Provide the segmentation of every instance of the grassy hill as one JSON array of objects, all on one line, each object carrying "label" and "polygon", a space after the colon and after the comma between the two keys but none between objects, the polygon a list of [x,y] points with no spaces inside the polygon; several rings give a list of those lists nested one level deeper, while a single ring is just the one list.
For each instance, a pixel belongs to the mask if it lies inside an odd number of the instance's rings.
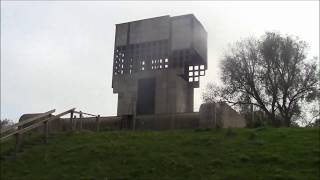
[{"label": "grassy hill", "polygon": [[97,133],[91,132],[80,132],[51,135],[48,145],[43,145],[36,141],[30,141],[26,142],[22,152],[18,154],[17,159],[8,158],[7,154],[12,145],[11,143],[1,144],[1,180],[12,179],[34,180],[51,179],[57,180],[100,179],[116,180],[137,179],[159,180],[172,179],[223,179],[227,180],[274,179],[301,179],[305,180],[320,179],[320,129],[286,128],[261,128],[259,129],[231,129],[213,130],[207,129],[164,131],[140,131],[136,132],[124,131],[106,131]]}]

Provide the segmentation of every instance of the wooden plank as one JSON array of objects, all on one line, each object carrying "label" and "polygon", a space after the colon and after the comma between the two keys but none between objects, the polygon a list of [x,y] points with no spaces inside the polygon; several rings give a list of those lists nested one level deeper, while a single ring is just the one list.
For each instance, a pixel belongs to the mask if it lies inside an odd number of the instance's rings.
[{"label": "wooden plank", "polygon": [[[17,132],[23,133],[31,129],[33,129],[41,125],[43,122],[47,121],[47,122],[60,118],[60,117],[65,115],[73,111],[75,108],[73,108],[69,110],[61,113],[52,117],[48,118],[49,119],[44,119],[44,120],[37,122],[39,123],[34,124],[34,125],[35,127],[31,127],[29,126]],[[36,124],[38,124],[38,126],[35,126]],[[33,126],[32,124],[31,126]]]},{"label": "wooden plank", "polygon": [[0,134],[4,133],[16,127],[24,125],[31,122],[39,119],[49,115],[55,112],[55,109],[51,110],[47,112],[43,113],[32,118],[30,118],[24,121],[16,123],[16,124],[3,128],[0,129]]},{"label": "wooden plank", "polygon": [[47,122],[60,118],[60,117],[65,115],[73,111],[76,108],[73,108],[69,110],[61,113],[52,117],[51,117],[47,119],[42,120],[36,123],[22,129],[19,129],[5,136],[0,138],[0,142],[2,142],[9,137],[15,134],[20,133],[22,134],[23,133],[30,130],[40,126],[43,122],[47,121]]},{"label": "wooden plank", "polygon": [[96,118],[96,131],[99,131],[100,129],[100,116],[99,114]]},{"label": "wooden plank", "polygon": [[78,114],[82,113],[83,115],[87,115],[97,117],[99,115],[89,114],[91,113],[86,113],[79,111],[74,111],[74,113],[78,113]]},{"label": "wooden plank", "polygon": [[17,153],[19,152],[21,144],[21,134],[17,133],[15,135],[15,157],[17,157]]},{"label": "wooden plank", "polygon": [[74,111],[71,111],[70,114],[70,130],[73,131],[73,117],[74,119],[73,115]]},{"label": "wooden plank", "polygon": [[79,119],[80,117],[79,121],[80,119],[80,124],[79,129],[82,130],[83,126],[82,128],[83,124],[83,115],[81,111],[79,113]]},{"label": "wooden plank", "polygon": [[47,121],[45,121],[44,124],[44,143],[47,144],[48,142],[49,129],[48,124],[49,126],[49,122]]}]

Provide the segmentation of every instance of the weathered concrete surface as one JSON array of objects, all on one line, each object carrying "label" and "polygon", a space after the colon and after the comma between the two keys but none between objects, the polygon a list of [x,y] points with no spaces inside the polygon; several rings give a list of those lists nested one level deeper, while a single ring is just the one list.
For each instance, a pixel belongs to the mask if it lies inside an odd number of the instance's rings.
[{"label": "weathered concrete surface", "polygon": [[[152,115],[142,115],[134,116],[130,115],[116,116],[100,117],[98,123],[95,117],[89,117],[79,118],[79,116],[75,116],[71,122],[69,118],[61,118],[49,122],[49,132],[70,131],[71,129],[78,130],[82,129],[96,131],[99,125],[100,130],[106,129],[122,130],[120,129],[137,130],[158,130],[181,129],[210,128],[220,127],[225,128],[231,127],[234,128],[241,128],[246,126],[245,121],[238,113],[225,103],[208,103],[200,105],[200,112],[180,113],[164,113]],[[39,114],[27,114],[20,117],[21,120],[30,118]],[[42,131],[43,129],[41,126],[35,130]]]},{"label": "weathered concrete surface", "polygon": [[[204,76],[207,68],[207,33],[201,24],[192,14],[172,17],[164,16],[141,20],[124,23],[116,25],[116,30],[114,60],[112,86],[114,93],[118,93],[118,107],[117,116],[128,115],[157,114],[167,114],[174,113],[193,112],[193,89],[199,87],[200,76]],[[155,78],[155,87],[147,89],[139,88],[139,84],[140,80],[150,79]],[[141,89],[149,99],[144,101],[143,93],[137,91]],[[150,111],[146,112],[140,112],[141,106],[143,110],[152,107]],[[204,66],[203,67],[200,74],[200,66]]]},{"label": "weathered concrete surface", "polygon": [[[119,93],[118,98],[118,106],[117,115],[119,116],[129,114],[135,114],[136,107],[136,103],[138,99],[138,80],[145,78],[156,78],[155,97],[155,114],[161,114],[189,112],[193,112],[193,88],[188,86],[188,83],[181,77],[176,75],[176,71],[171,69],[165,69],[167,70],[158,71],[150,73],[150,71],[145,71],[138,73],[130,75],[124,75],[121,77],[116,77],[115,76],[114,91]],[[121,80],[117,79],[121,78]]]},{"label": "weathered concrete surface", "polygon": [[161,16],[163,17],[159,17],[142,20],[131,22],[130,23],[130,36],[129,44],[136,44],[145,42],[156,41],[167,39],[169,38],[170,32],[170,16]]},{"label": "weathered concrete surface", "polygon": [[117,25],[116,30],[115,46],[123,46],[127,44],[127,39],[128,35],[127,37],[128,29],[129,25],[126,23],[122,24]]},{"label": "weathered concrete surface", "polygon": [[198,112],[195,112],[191,113],[187,113],[167,114],[149,115],[145,115],[137,116],[135,120],[136,126],[135,124],[136,130],[158,130],[179,129],[193,129],[198,127],[199,121],[199,114]]},{"label": "weathered concrete surface", "polygon": [[193,39],[192,40],[193,34],[193,18],[189,16],[179,17],[180,16],[176,17],[173,17],[172,20],[172,37],[171,41],[172,45],[172,50],[188,49],[192,47]]},{"label": "weathered concrete surface", "polygon": [[[199,112],[194,112],[192,113],[185,113],[169,114],[147,115],[143,115],[132,118],[125,116],[119,117],[115,116],[105,117],[101,117],[99,122],[100,130],[107,129],[122,130],[120,129],[135,130],[158,130],[181,129],[191,129],[198,128],[199,124]],[[72,125],[71,123],[69,118],[63,118],[55,120],[50,122],[49,127],[50,132],[66,131],[70,131],[72,126],[74,130],[81,130],[79,129],[87,130],[96,131],[97,127],[97,123],[95,117],[87,117],[83,118],[77,118],[73,119]]]},{"label": "weathered concrete surface", "polygon": [[227,127],[234,128],[241,128],[246,127],[246,122],[244,118],[237,112],[228,105],[225,103],[205,103],[200,106],[199,119],[199,127],[203,127],[209,128],[216,127],[229,128]]}]

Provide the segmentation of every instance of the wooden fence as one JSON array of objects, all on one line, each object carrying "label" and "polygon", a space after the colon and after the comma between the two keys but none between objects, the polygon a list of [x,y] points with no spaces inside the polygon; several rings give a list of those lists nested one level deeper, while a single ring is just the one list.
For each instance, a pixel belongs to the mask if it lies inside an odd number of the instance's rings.
[{"label": "wooden fence", "polygon": [[85,114],[87,116],[95,117],[96,121],[96,130],[99,131],[100,127],[100,115],[95,115],[87,113],[85,113],[81,111],[75,111],[76,107],[55,115],[51,114],[55,112],[55,109],[40,114],[33,117],[17,123],[10,126],[6,127],[0,129],[0,143],[1,143],[7,140],[14,135],[15,139],[15,155],[16,155],[20,148],[22,139],[21,136],[25,133],[30,131],[38,127],[43,125],[44,129],[43,131],[44,135],[44,143],[48,143],[49,128],[48,127],[50,121],[56,120],[62,117],[63,116],[70,114],[70,129],[72,132],[75,128],[74,129],[75,122],[75,118],[74,114],[79,114],[80,118],[78,119],[80,124],[80,130],[82,127],[82,120]]}]

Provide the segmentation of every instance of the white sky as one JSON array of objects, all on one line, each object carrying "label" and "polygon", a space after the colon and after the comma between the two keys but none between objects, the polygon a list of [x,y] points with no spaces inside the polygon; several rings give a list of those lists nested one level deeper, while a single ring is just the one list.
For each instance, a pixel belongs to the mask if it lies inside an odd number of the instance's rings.
[{"label": "white sky", "polygon": [[227,2],[208,1],[200,2],[184,1],[171,2],[167,1],[157,2],[140,1],[136,2],[118,2],[98,1],[94,2],[78,1],[71,1],[67,2],[59,1],[51,2],[1,1],[1,118],[8,118],[16,120],[24,113],[43,112],[55,108],[59,113],[69,108],[76,107],[85,112],[100,114],[104,116],[116,114],[117,104],[117,95],[112,93],[111,85],[115,24],[125,22],[165,15],[173,16],[192,13],[198,18],[208,32],[208,70],[205,77],[201,77],[200,88],[195,91],[195,108],[197,112],[201,102],[201,91],[209,81],[217,81],[219,77],[219,61],[229,44],[246,37],[251,36],[259,37],[266,31],[274,30],[284,34],[296,35],[310,44],[309,57],[319,56],[319,1],[309,1],[305,2],[291,1],[279,2],[275,1],[257,2],[250,1],[238,2],[225,1]]}]

